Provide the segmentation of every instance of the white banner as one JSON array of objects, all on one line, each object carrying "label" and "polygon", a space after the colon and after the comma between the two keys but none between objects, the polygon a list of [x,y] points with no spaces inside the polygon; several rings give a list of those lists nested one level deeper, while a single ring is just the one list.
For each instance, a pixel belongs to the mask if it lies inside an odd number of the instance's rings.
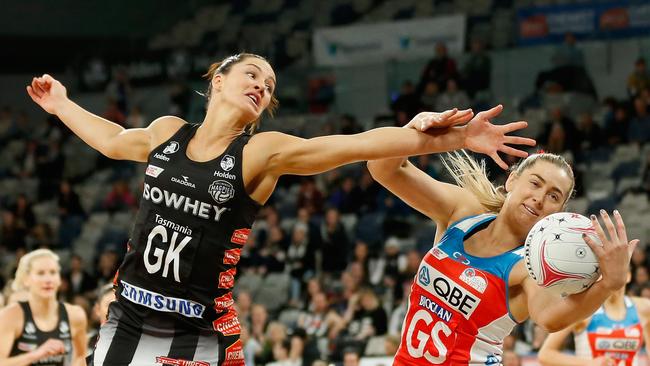
[{"label": "white banner", "polygon": [[313,45],[316,64],[322,66],[339,66],[372,63],[392,59],[404,59],[420,57],[433,57],[435,44],[443,41],[447,46],[449,53],[454,54],[462,53],[464,44],[466,22],[465,15],[451,15],[432,18],[385,23],[380,23],[342,27],[317,29],[314,33],[313,40]]}]

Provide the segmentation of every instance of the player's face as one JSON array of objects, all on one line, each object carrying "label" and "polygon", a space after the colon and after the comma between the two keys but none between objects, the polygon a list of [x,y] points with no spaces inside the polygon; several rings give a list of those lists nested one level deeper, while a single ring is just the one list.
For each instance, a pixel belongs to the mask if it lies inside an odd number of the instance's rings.
[{"label": "player's face", "polygon": [[251,122],[259,118],[262,112],[269,106],[275,87],[276,79],[274,71],[266,61],[253,57],[248,57],[233,65],[227,74],[216,74],[213,84],[213,95],[220,94],[222,101],[235,106],[243,112],[244,118],[247,122]]},{"label": "player's face", "polygon": [[26,285],[28,286],[30,293],[42,298],[56,297],[57,292],[61,284],[60,270],[58,264],[54,259],[47,257],[34,258],[31,264],[31,269],[26,279]]},{"label": "player's face", "polygon": [[514,213],[517,222],[529,229],[540,219],[550,214],[562,211],[565,203],[570,194],[570,190],[572,186],[572,179],[565,170],[551,163],[544,161],[538,161],[532,166],[522,172],[520,176],[511,175],[507,184],[508,192],[507,209]]}]

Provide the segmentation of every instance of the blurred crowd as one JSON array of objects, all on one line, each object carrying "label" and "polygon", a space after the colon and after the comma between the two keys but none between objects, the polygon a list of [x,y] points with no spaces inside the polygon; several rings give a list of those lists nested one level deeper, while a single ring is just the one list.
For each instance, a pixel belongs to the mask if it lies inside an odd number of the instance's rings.
[{"label": "blurred crowd", "polygon": [[[393,356],[397,350],[409,290],[423,253],[430,249],[435,232],[435,223],[418,214],[375,182],[363,164],[355,164],[313,177],[283,176],[275,193],[261,211],[238,264],[235,298],[242,329],[246,365],[322,365],[333,360],[347,366],[357,365],[362,356]],[[70,148],[79,142],[54,116],[44,121],[31,120],[26,113],[5,106],[0,112],[0,209],[0,288],[4,288],[3,304],[21,299],[20,294],[11,293],[9,286],[19,258],[30,250],[47,247],[60,253],[63,260],[61,299],[83,306],[96,329],[100,321],[92,310],[102,286],[111,282],[124,254],[131,221],[141,195],[142,165],[111,161],[93,154],[87,162]],[[650,74],[641,58],[627,81],[628,98],[619,100],[605,96],[593,111],[571,116],[562,105],[546,109],[547,120],[537,127],[539,147],[566,157],[576,169],[578,198],[587,195],[583,179],[594,157],[613,152],[620,146],[635,146],[641,151],[649,151],[650,131]],[[420,81],[404,83],[398,96],[391,103],[395,125],[405,125],[418,111],[487,106],[490,101],[490,58],[482,42],[474,41],[465,63],[460,67],[442,44],[436,45],[434,58],[425,65]],[[519,106],[523,110],[542,107],[548,95],[577,91],[595,98],[579,49],[568,34],[566,43],[558,48],[553,69],[540,74],[534,93]],[[144,111],[133,105],[127,74],[120,70],[108,86],[105,117],[128,127],[140,127],[150,122]],[[518,357],[538,350],[545,336],[543,329],[525,322],[506,339],[504,365],[516,365]],[[649,249],[645,242],[637,248],[632,259],[632,280],[627,293],[650,298]],[[639,156],[631,170],[641,177],[637,183],[618,193],[614,205],[628,192],[650,195],[650,158]],[[414,157],[412,162],[436,179],[448,180],[439,160],[431,156]],[[170,96],[170,113],[183,116],[187,111],[187,89],[179,85]],[[353,116],[341,116],[334,133],[356,133],[363,130]],[[488,163],[492,179],[503,180],[507,174]],[[122,220],[126,225],[91,226],[93,222],[113,223]],[[79,170],[75,166],[84,163],[90,168]]]}]

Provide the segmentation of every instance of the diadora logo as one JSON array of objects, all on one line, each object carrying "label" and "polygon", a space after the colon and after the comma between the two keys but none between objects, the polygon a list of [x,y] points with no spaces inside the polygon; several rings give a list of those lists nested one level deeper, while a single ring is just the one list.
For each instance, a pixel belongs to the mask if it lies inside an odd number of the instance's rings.
[{"label": "diadora logo", "polygon": [[484,293],[487,287],[487,279],[484,274],[480,271],[473,268],[466,268],[460,276],[459,279],[481,293]]},{"label": "diadora logo", "polygon": [[217,180],[212,183],[209,188],[208,191],[213,198],[217,203],[222,204],[226,202],[234,197],[235,191],[233,185],[229,182],[222,180]]},{"label": "diadora logo", "polygon": [[203,305],[190,300],[165,296],[161,294],[132,285],[124,281],[120,281],[123,287],[120,296],[132,302],[160,312],[167,312],[176,313],[191,318],[201,318],[205,309]]},{"label": "diadora logo", "polygon": [[428,286],[430,283],[430,279],[429,272],[427,268],[423,266],[420,270],[418,275],[418,279],[420,283],[421,283],[425,286]]},{"label": "diadora logo", "polygon": [[220,163],[221,168],[225,171],[227,172],[231,170],[234,167],[235,163],[235,159],[233,156],[229,155],[225,155],[222,159]]},{"label": "diadora logo", "polygon": [[469,265],[470,263],[469,259],[463,254],[457,251],[452,254],[453,258],[462,263],[462,264]]},{"label": "diadora logo", "polygon": [[[426,272],[428,281],[419,280],[419,283],[423,285],[422,288],[435,297],[443,303],[459,312],[468,320],[482,300],[445,275],[426,263],[423,263],[418,278],[423,277],[422,274]],[[427,281],[431,284],[426,284]]]},{"label": "diadora logo", "polygon": [[178,151],[179,147],[179,146],[178,142],[174,141],[170,141],[168,145],[164,148],[163,153],[166,154],[172,154]]},{"label": "diadora logo", "polygon": [[221,171],[215,171],[213,176],[226,179],[235,180],[236,178],[237,177],[233,174],[226,172],[225,173]]},{"label": "diadora logo", "polygon": [[171,178],[171,181],[179,184],[184,185],[191,188],[196,188],[195,184],[189,181],[189,177],[183,175],[182,178],[184,179],[181,179],[174,177]]},{"label": "diadora logo", "polygon": [[146,169],[146,175],[156,178],[164,171],[164,169],[151,164],[149,164]]}]

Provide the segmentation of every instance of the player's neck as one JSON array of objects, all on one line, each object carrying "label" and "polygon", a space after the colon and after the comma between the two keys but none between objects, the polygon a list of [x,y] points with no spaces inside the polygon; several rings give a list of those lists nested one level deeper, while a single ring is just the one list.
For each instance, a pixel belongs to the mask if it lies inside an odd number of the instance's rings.
[{"label": "player's neck", "polygon": [[242,133],[246,124],[242,119],[243,114],[241,109],[230,106],[223,103],[210,103],[205,117],[200,129],[197,132],[196,136],[209,141],[222,137],[233,137]]},{"label": "player's neck", "polygon": [[508,225],[504,215],[497,215],[497,217],[488,228],[489,238],[490,244],[504,249],[504,250],[511,250],[524,244],[522,239],[520,233],[513,231],[512,225]]},{"label": "player's neck", "polygon": [[43,315],[47,315],[56,313],[58,305],[56,298],[45,298],[30,294],[28,298],[29,305],[32,312],[35,316]]},{"label": "player's neck", "polygon": [[625,295],[624,288],[612,294],[603,304],[606,313],[610,318],[615,319],[623,319],[626,313],[625,300],[624,302]]}]

